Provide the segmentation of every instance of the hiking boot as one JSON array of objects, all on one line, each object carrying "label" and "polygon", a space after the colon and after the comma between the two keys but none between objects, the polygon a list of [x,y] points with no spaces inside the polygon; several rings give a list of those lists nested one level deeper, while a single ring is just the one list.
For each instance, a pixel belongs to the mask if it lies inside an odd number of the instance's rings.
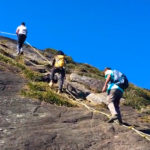
[{"label": "hiking boot", "polygon": [[20,52],[17,52],[18,57],[20,54]]},{"label": "hiking boot", "polygon": [[117,121],[119,125],[122,125],[123,124],[122,119],[121,117],[118,117]]},{"label": "hiking boot", "polygon": [[116,120],[118,120],[118,115],[117,114],[113,116],[106,122],[111,123],[112,123]]},{"label": "hiking boot", "polygon": [[21,51],[20,55],[23,55],[24,53],[25,52]]},{"label": "hiking boot", "polygon": [[49,84],[50,88],[52,88],[53,84],[52,80]]}]

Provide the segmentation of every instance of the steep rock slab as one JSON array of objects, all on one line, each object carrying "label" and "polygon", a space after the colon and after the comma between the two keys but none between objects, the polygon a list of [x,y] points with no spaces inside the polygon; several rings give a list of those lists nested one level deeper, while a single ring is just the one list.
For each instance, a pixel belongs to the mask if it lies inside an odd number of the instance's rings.
[{"label": "steep rock slab", "polygon": [[114,124],[110,124],[106,123],[106,117],[100,114],[90,112],[82,108],[73,108],[61,107],[49,104],[40,104],[40,102],[26,99],[16,98],[12,98],[10,103],[10,99],[5,98],[5,102],[1,97],[0,100],[1,103],[0,107],[8,108],[6,113],[3,109],[0,115],[0,121],[1,119],[0,128],[1,135],[0,140],[0,149],[4,150],[8,149],[13,150],[19,149],[20,150],[32,149],[37,150],[61,150],[98,150],[103,149],[110,150],[126,150],[130,149],[139,150],[149,150],[150,143],[130,130],[121,126]]},{"label": "steep rock slab", "polygon": [[20,77],[13,73],[8,71],[5,72],[0,70],[0,96],[12,96],[16,95],[16,93],[20,90],[21,90],[22,85],[23,87],[24,80]]},{"label": "steep rock slab", "polygon": [[[24,44],[23,48],[24,52],[24,56],[28,58],[29,58],[34,61],[35,60],[39,61],[37,62],[43,62],[41,63],[45,62],[47,65],[47,61],[46,61],[40,56],[38,56],[40,55],[33,50],[35,49],[26,44]],[[17,45],[17,41],[6,37],[0,36],[0,43],[1,43],[5,46],[6,46],[8,52],[9,49],[9,53],[14,56],[16,56]],[[40,54],[40,51],[35,48],[38,52],[39,51]],[[51,61],[50,58],[49,60]]]}]

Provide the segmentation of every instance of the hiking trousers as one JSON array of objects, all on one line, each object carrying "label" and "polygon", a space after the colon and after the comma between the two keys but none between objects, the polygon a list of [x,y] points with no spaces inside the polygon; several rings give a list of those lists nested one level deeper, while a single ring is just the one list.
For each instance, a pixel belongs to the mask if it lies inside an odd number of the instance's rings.
[{"label": "hiking trousers", "polygon": [[65,73],[65,69],[63,67],[57,68],[53,67],[55,68],[52,68],[51,73],[51,79],[54,83],[54,77],[55,73],[59,73],[60,75],[58,79],[59,86],[59,90],[62,91],[64,81]]},{"label": "hiking trousers", "polygon": [[17,50],[18,55],[19,53],[23,52],[22,49],[24,43],[26,39],[26,35],[22,34],[19,34],[18,37]]},{"label": "hiking trousers", "polygon": [[119,104],[120,104],[120,100],[123,94],[123,92],[122,92],[118,89],[115,89],[111,90],[107,96],[107,100],[106,104],[107,104],[112,116],[115,116],[116,115],[121,118],[121,114]]}]

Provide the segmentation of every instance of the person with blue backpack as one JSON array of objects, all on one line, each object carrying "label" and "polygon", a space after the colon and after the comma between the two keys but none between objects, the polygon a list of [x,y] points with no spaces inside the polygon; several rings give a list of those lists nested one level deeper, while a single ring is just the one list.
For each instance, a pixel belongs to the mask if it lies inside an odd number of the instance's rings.
[{"label": "person with blue backpack", "polygon": [[120,104],[120,99],[122,98],[124,90],[128,87],[129,83],[128,85],[128,80],[126,76],[122,73],[121,72],[116,70],[112,70],[111,68],[106,67],[104,71],[106,81],[105,82],[103,87],[102,92],[106,92],[107,90],[107,98],[106,103],[111,113],[111,117],[108,121],[108,123],[112,123],[116,120],[120,123],[118,124],[122,124],[122,118],[121,116],[119,104]]}]

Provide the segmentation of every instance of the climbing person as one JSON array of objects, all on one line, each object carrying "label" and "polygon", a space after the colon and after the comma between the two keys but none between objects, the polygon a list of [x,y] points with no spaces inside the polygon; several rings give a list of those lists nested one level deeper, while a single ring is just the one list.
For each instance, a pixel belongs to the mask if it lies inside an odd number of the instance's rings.
[{"label": "climbing person", "polygon": [[107,90],[107,98],[105,103],[107,104],[109,111],[110,109],[111,115],[111,116],[109,120],[108,119],[108,123],[113,123],[116,119],[120,125],[121,123],[122,125],[122,119],[119,105],[120,103],[120,99],[122,98],[124,90],[125,89],[128,87],[128,81],[125,75],[120,72],[116,70],[112,70],[111,68],[106,67],[104,71],[106,81],[105,82],[103,87],[102,92],[106,92]]},{"label": "climbing person", "polygon": [[52,65],[53,67],[51,71],[51,80],[49,84],[49,85],[52,89],[52,87],[54,83],[55,78],[54,80],[54,78],[56,73],[60,74],[59,75],[58,81],[59,83],[58,82],[59,86],[58,89],[58,93],[62,93],[63,92],[62,88],[63,89],[64,80],[65,76],[65,67],[64,69],[65,61],[65,56],[63,52],[62,51],[58,51],[53,60]]},{"label": "climbing person", "polygon": [[27,36],[27,27],[26,27],[24,22],[22,22],[20,26],[17,27],[16,32],[18,38],[17,45],[17,53],[18,55],[23,54],[23,49],[22,48]]}]

